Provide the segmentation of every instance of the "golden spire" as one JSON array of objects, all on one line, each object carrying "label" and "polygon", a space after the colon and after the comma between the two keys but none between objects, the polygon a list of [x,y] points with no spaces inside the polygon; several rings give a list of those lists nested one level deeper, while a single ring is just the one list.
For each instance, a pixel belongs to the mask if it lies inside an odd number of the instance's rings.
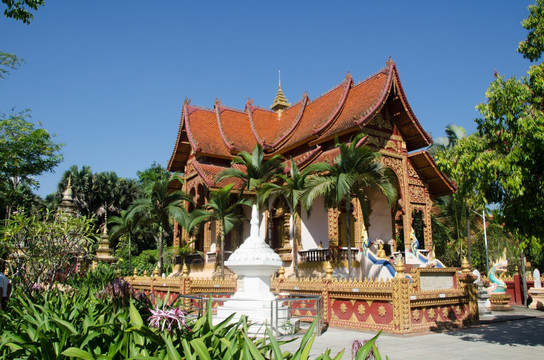
[{"label": "golden spire", "polygon": [[275,99],[272,105],[271,104],[271,109],[279,113],[281,113],[284,109],[288,108],[291,104],[287,102],[287,100],[284,95],[281,86],[281,74],[279,70],[279,86],[277,94]]}]

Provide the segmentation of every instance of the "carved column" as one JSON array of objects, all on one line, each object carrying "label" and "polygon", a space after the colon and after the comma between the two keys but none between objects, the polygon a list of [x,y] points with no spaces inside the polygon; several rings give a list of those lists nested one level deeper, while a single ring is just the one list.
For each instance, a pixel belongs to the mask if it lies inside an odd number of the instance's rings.
[{"label": "carved column", "polygon": [[175,220],[174,219],[173,230],[173,247],[175,248],[180,246],[181,236],[181,234],[179,230],[179,225],[177,221]]},{"label": "carved column", "polygon": [[404,273],[405,268],[402,259],[396,264],[395,269],[397,272],[396,276],[391,280],[393,301],[393,322],[395,331],[399,333],[409,333],[411,330],[411,320],[410,297],[410,284],[409,280]]},{"label": "carved column", "polygon": [[332,209],[328,209],[328,225],[329,243],[329,247],[332,245],[338,245],[338,239],[339,235],[338,228],[338,216],[339,212],[337,208],[330,208]]}]

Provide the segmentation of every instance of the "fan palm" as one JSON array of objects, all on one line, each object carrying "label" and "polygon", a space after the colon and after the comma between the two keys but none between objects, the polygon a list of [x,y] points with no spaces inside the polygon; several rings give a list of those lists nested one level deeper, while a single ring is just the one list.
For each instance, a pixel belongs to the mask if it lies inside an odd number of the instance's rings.
[{"label": "fan palm", "polygon": [[252,206],[249,200],[231,194],[234,184],[229,184],[222,188],[212,192],[209,202],[204,205],[202,209],[197,209],[192,212],[193,219],[189,228],[193,228],[198,224],[214,221],[220,221],[221,225],[221,243],[220,247],[221,253],[221,275],[224,280],[224,243],[226,235],[238,224],[246,219],[241,210],[241,206]]},{"label": "fan palm", "polygon": [[163,273],[163,238],[164,232],[170,232],[170,219],[173,218],[181,224],[186,222],[185,217],[187,217],[188,213],[185,207],[185,203],[192,203],[191,196],[180,190],[169,192],[168,187],[174,181],[182,181],[178,174],[174,174],[168,179],[157,179],[147,190],[144,197],[133,202],[133,207],[128,215],[135,218],[136,223],[145,222],[150,222],[158,225],[159,267],[159,272]]},{"label": "fan palm", "polygon": [[280,184],[272,183],[274,182],[264,183],[261,187],[259,192],[261,203],[261,205],[273,196],[278,196],[283,198],[289,205],[291,213],[293,228],[293,239],[294,267],[296,279],[299,277],[298,270],[298,246],[296,237],[297,231],[296,227],[299,205],[301,199],[307,187],[309,176],[312,172],[311,168],[308,169],[301,172],[300,170],[292,158],[291,159],[290,176],[283,174],[278,174],[277,176],[281,182]]},{"label": "fan palm", "polygon": [[368,214],[369,206],[367,197],[369,190],[380,190],[384,195],[392,207],[397,197],[397,187],[393,171],[378,161],[380,154],[367,146],[359,146],[363,139],[363,134],[358,134],[349,145],[340,143],[336,137],[335,145],[341,151],[332,164],[324,162],[313,164],[311,170],[320,174],[309,179],[308,183],[309,187],[304,196],[304,205],[308,210],[316,197],[320,195],[324,197],[325,208],[333,208],[345,205],[346,217],[348,264],[349,278],[352,278],[351,237],[350,227],[351,205],[351,197],[357,197],[361,204],[365,224],[368,224]]}]

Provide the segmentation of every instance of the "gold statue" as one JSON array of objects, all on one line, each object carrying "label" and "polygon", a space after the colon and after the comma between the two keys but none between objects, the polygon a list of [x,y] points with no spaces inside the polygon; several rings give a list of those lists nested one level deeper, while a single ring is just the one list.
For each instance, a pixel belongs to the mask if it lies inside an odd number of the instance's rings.
[{"label": "gold statue", "polygon": [[378,245],[379,247],[377,255],[380,258],[387,258],[387,256],[382,243],[379,243]]}]

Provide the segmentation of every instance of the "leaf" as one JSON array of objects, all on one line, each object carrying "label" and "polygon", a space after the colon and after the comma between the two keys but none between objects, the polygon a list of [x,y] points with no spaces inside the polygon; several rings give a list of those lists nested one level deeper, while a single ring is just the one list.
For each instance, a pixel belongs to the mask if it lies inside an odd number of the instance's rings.
[{"label": "leaf", "polygon": [[207,360],[211,360],[211,358],[207,348],[204,343],[201,339],[197,338],[190,341],[191,346],[194,348],[200,359]]},{"label": "leaf", "polygon": [[52,317],[51,320],[59,325],[62,329],[70,331],[71,334],[73,335],[77,335],[78,333],[74,326],[69,322],[61,319],[55,318]]},{"label": "leaf", "polygon": [[139,326],[143,326],[144,323],[142,319],[140,314],[132,302],[130,304],[129,311],[131,323],[139,327]]},{"label": "leaf", "polygon": [[283,358],[281,350],[276,340],[269,327],[267,325],[266,329],[266,333],[268,334],[270,342],[270,346],[271,346],[274,357],[274,359],[279,360],[283,360]]},{"label": "leaf", "polygon": [[173,345],[172,340],[169,336],[163,336],[164,341],[165,341],[168,358],[174,360],[180,360],[182,359],[180,355]]},{"label": "leaf", "polygon": [[245,340],[245,344],[246,346],[249,350],[253,358],[259,360],[265,360],[261,353],[256,347],[254,343],[248,338],[246,333],[244,331],[243,335]]},{"label": "leaf", "polygon": [[68,357],[72,357],[84,359],[89,360],[95,360],[95,357],[90,353],[81,349],[73,347],[71,347],[60,353],[63,355]]},{"label": "leaf", "polygon": [[186,339],[182,339],[182,346],[184,350],[184,354],[187,359],[188,360],[196,360],[196,355],[194,355],[190,348],[188,343]]}]

